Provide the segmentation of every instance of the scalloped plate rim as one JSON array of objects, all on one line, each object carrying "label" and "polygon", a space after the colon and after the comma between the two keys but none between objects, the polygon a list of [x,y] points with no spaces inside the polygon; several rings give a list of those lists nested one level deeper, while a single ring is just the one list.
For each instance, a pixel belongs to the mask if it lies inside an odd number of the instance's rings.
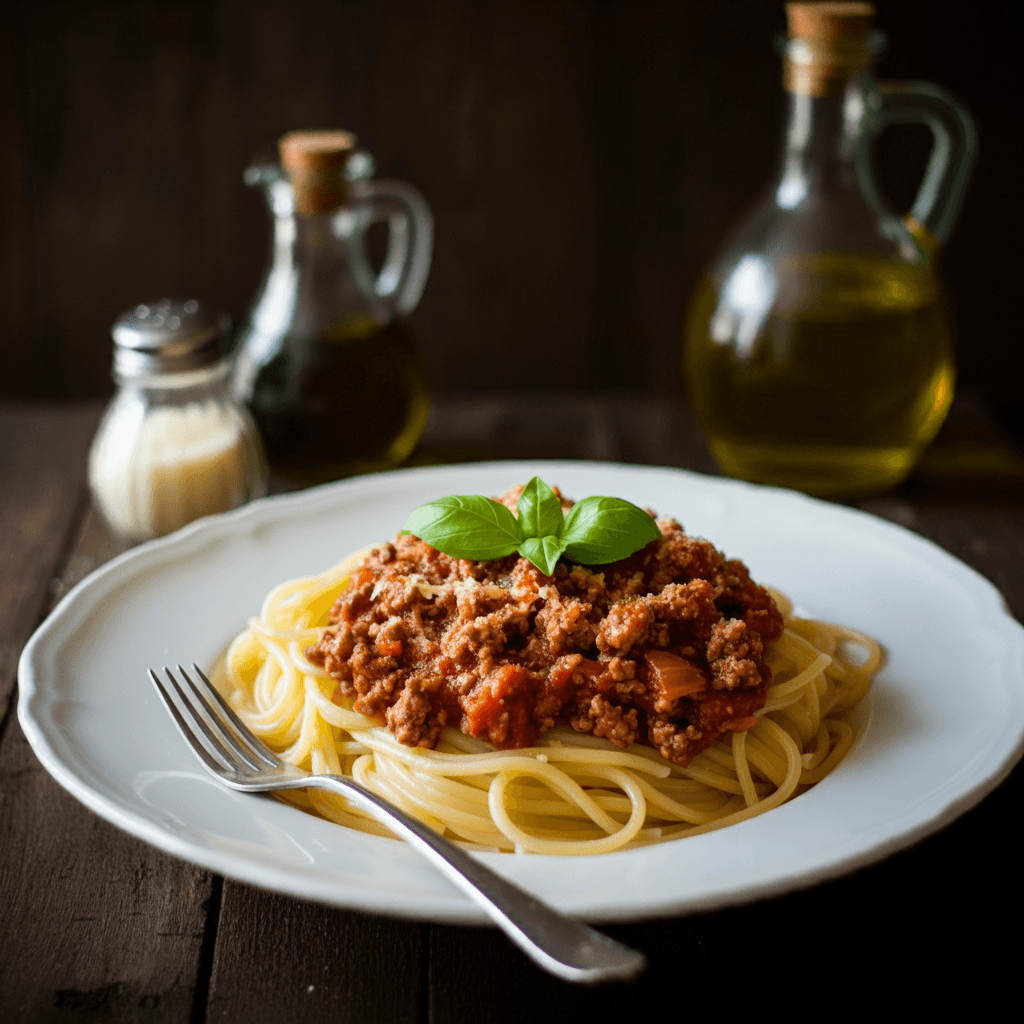
[{"label": "scalloped plate rim", "polygon": [[[983,764],[903,818],[900,824],[850,837],[837,849],[785,866],[684,891],[654,891],[640,883],[630,900],[609,898],[607,890],[568,894],[557,887],[567,864],[581,865],[579,873],[595,873],[583,865],[601,861],[610,867],[596,875],[631,877],[651,864],[689,867],[698,854],[721,849],[722,836],[735,836],[738,843],[770,837],[777,844],[782,817],[801,819],[795,810],[829,802],[822,785],[769,815],[724,831],[651,848],[580,860],[483,854],[485,860],[570,913],[593,920],[630,920],[708,909],[792,891],[870,864],[931,834],[980,801],[1007,775],[1024,750],[1024,717],[1019,684],[1024,676],[1024,628],[1011,617],[999,592],[988,580],[935,544],[904,528],[856,509],[821,502],[801,494],[668,468],[607,463],[534,460],[405,469],[265,499],[229,513],[205,519],[124,553],[99,568],[66,594],[29,640],[19,662],[19,717],[27,738],[44,766],[62,786],[103,818],[164,851],[221,874],[270,889],[349,908],[411,918],[462,923],[483,923],[485,917],[463,896],[436,875],[433,887],[414,853],[396,843],[369,837],[372,856],[384,850],[397,867],[412,870],[406,887],[368,886],[321,865],[308,872],[200,843],[185,822],[180,832],[81,773],[53,712],[55,676],[61,671],[46,661],[82,633],[117,586],[168,570],[176,562],[198,559],[200,550],[241,541],[258,547],[258,533],[291,528],[318,515],[337,515],[338,507],[378,502],[391,490],[418,489],[438,495],[438,480],[505,476],[509,484],[538,472],[550,483],[560,483],[559,472],[574,478],[615,476],[673,488],[688,485],[706,499],[725,503],[729,515],[744,517],[743,505],[754,505],[804,524],[841,523],[866,546],[896,544],[918,568],[928,568],[974,602],[982,624],[1007,644],[1000,679],[1013,712],[995,732],[999,745],[989,748]],[[264,803],[252,816],[315,835],[314,819],[284,805]],[[179,774],[203,775],[193,756],[181,743]],[[230,794],[243,816],[252,797]],[[686,508],[658,509],[687,523]],[[765,829],[767,818],[780,821],[779,828]],[[803,594],[790,595],[806,606]]]}]

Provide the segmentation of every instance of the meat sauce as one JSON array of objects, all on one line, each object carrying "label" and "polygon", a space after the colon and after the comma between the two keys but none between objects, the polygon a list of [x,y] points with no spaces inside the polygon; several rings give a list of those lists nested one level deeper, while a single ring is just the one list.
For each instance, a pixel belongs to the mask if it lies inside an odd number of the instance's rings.
[{"label": "meat sauce", "polygon": [[[661,537],[619,563],[590,567],[560,562],[551,578],[518,554],[482,563],[448,557],[414,536],[402,535],[374,550],[356,571],[331,612],[332,625],[307,655],[338,681],[337,693],[354,700],[355,710],[386,725],[403,745],[433,747],[446,725],[503,749],[527,747],[558,723],[607,739],[620,747],[646,741],[670,761],[683,766],[725,732],[749,729],[766,698],[772,675],[764,660],[766,644],[781,636],[784,621],[769,593],[751,580],[742,562],[725,559],[708,541],[688,536],[674,519],[658,519]],[[513,488],[499,500],[515,511],[520,488]]]}]

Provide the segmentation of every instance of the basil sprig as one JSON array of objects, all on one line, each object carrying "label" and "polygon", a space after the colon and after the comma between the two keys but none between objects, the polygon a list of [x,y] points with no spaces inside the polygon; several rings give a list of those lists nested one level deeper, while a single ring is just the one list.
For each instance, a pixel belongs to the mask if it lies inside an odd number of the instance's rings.
[{"label": "basil sprig", "polygon": [[412,534],[451,557],[478,560],[496,559],[517,552],[548,576],[552,575],[561,556],[589,565],[605,564],[623,559],[661,535],[649,513],[619,498],[595,496],[582,499],[564,516],[559,499],[539,477],[533,477],[524,488],[518,502],[518,520],[507,507],[494,500],[478,495],[448,496],[418,507],[410,516],[403,532]]}]

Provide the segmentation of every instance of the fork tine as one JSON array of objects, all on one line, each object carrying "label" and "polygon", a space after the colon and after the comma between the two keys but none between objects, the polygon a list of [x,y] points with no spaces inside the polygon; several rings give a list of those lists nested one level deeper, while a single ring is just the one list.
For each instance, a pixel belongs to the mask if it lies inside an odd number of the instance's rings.
[{"label": "fork tine", "polygon": [[[567,980],[580,981],[631,977],[644,968],[643,956],[564,916],[494,873],[427,826],[349,778],[313,775],[280,761],[251,766],[254,755],[263,752],[258,740],[240,723],[196,664],[192,666],[204,685],[198,685],[179,664],[178,669],[193,694],[188,697],[172,671],[164,666],[169,688],[151,668],[148,674],[186,742],[216,777],[234,789],[263,792],[314,785],[345,795],[386,823],[448,877],[484,907],[493,921],[541,966]],[[238,757],[250,764],[249,772],[240,769]],[[234,723],[239,731],[235,736],[228,722]],[[236,752],[236,758],[228,752],[225,742]],[[247,755],[245,744],[251,744],[253,749]],[[219,716],[216,707],[224,711],[224,720]],[[274,757],[267,749],[264,760]]]},{"label": "fork tine", "polygon": [[217,690],[199,666],[193,662],[192,668],[205,686],[201,687],[194,682],[182,666],[178,664],[178,670],[189,684],[196,695],[202,702],[208,713],[213,713],[212,704],[215,704],[219,712],[234,728],[234,735],[226,728],[224,733],[241,756],[255,757],[263,766],[279,767],[281,762],[247,727]]},{"label": "fork tine", "polygon": [[241,768],[251,771],[261,770],[265,765],[253,757],[232,733],[230,727],[219,718],[207,698],[179,664],[178,670],[192,691],[192,695],[188,695],[170,669],[165,666],[164,671],[174,687],[195,724],[194,733],[197,727],[209,745],[229,769],[234,770]]},{"label": "fork tine", "polygon": [[[154,670],[150,669],[149,675],[178,729],[189,745],[209,769],[216,774],[222,774],[228,762],[226,752],[221,748],[217,750],[222,759],[218,760],[209,752],[194,728],[183,717],[176,702],[165,685]],[[189,701],[185,698],[172,674],[165,668],[168,677],[174,687],[178,692],[183,703],[189,710],[192,718],[196,721],[196,715]],[[220,746],[215,743],[215,750]]]}]

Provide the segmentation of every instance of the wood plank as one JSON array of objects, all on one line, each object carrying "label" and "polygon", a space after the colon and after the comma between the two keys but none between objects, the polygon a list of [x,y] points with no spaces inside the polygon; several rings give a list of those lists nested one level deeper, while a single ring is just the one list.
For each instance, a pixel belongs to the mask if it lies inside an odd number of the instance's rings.
[{"label": "wood plank", "polygon": [[857,507],[915,531],[935,543],[988,578],[999,589],[1011,613],[1024,623],[1024,532],[1021,527],[1024,510],[1024,454],[1015,447],[989,413],[987,405],[976,391],[969,390],[959,393],[940,432],[907,482],[896,491],[855,502]]},{"label": "wood plank", "polygon": [[[675,1003],[684,994],[687,1018],[706,1019],[735,1001],[794,1000],[801,1006],[833,1005],[841,979],[854,980],[846,992],[852,1005],[865,1006],[875,995],[888,991],[912,1001],[917,1009],[937,1008],[941,1000],[975,994],[978,977],[989,976],[998,990],[1010,975],[1014,946],[992,938],[1015,905],[1007,891],[1008,880],[1015,877],[1018,854],[1005,840],[1006,824],[1021,796],[1003,789],[941,834],[873,866],[842,878],[785,896],[703,914],[607,927],[603,930],[649,955],[649,970],[632,984],[616,984],[590,989],[570,985],[543,973],[493,931],[434,927],[431,938],[431,1024],[487,1024],[531,1020],[620,1020]],[[908,949],[917,964],[950,965],[938,988],[930,975],[908,966]]]},{"label": "wood plank", "polygon": [[509,459],[577,459],[622,460],[622,450],[618,424],[608,413],[607,402],[600,397],[570,394],[556,398],[537,392],[443,396],[433,404],[418,460],[426,464],[433,462]]},{"label": "wood plank", "polygon": [[[649,953],[652,970],[634,985],[588,990],[566,985],[539,971],[494,930],[417,925],[319,907],[210,877],[116,831],[64,793],[35,760],[14,720],[0,734],[0,897],[9,921],[0,946],[0,1019],[18,1020],[289,1020],[428,1021],[436,1023],[603,1017],[659,1008],[685,990],[688,1013],[717,1010],[738,984],[734,971],[739,958],[758,976],[780,968],[799,978],[801,1006],[833,995],[836,973],[871,971],[872,988],[907,986],[907,948],[928,963],[958,965],[943,982],[946,993],[965,992],[976,976],[1007,977],[1011,946],[988,941],[1007,911],[1007,880],[1016,876],[1016,853],[1005,832],[1023,796],[1019,770],[977,809],[917,847],[849,877],[776,900],[711,914],[608,928],[611,934]],[[0,637],[9,642],[13,631],[27,635],[48,603],[115,550],[91,512],[68,544],[84,504],[82,457],[92,427],[85,428],[74,459],[75,437],[75,411],[16,409],[0,408],[0,482],[16,485],[0,499],[0,547],[34,612],[8,594],[0,619]],[[860,505],[928,535],[995,581],[1018,618],[1024,613],[1024,549],[1020,526],[1021,496],[1012,481],[942,483],[924,475],[896,493]],[[674,420],[657,402],[568,406],[558,435],[573,441],[572,453],[690,466],[706,457],[688,420]],[[540,452],[552,439],[517,422],[524,405],[485,407],[481,433],[515,456],[515,429]],[[451,438],[466,434],[461,414],[449,423]],[[64,486],[45,486],[55,474]]]},{"label": "wood plank", "polygon": [[0,898],[5,914],[4,938],[0,944],[0,1019],[8,1021],[75,1020],[186,1022],[191,1019],[209,904],[214,888],[213,876],[123,833],[78,803],[45,772],[14,720],[0,746]]},{"label": "wood plank", "polygon": [[426,1023],[426,925],[358,914],[300,901],[226,880],[224,889],[206,1020],[230,1024],[271,1024],[300,1019],[306,1024]]},{"label": "wood plank", "polygon": [[422,303],[413,316],[438,390],[598,386],[606,373],[595,348],[601,328],[596,273],[604,243],[596,178],[605,139],[593,129],[593,86],[602,69],[595,62],[592,41],[594,3],[573,0],[550,5],[400,0],[381,5],[374,74],[373,144],[383,175],[405,178],[422,191],[433,208],[436,224],[434,262]]},{"label": "wood plank", "polygon": [[[219,890],[213,875],[169,856],[109,825],[70,796],[48,775],[31,750],[12,711],[0,740],[0,896],[7,923],[0,953],[0,1020],[23,1020],[190,1021],[203,957],[208,904]],[[118,550],[93,511],[87,509],[84,482],[85,449],[100,411],[95,403],[84,409],[0,408],[3,443],[0,477],[8,487],[0,513],[0,541],[10,571],[0,583],[0,629],[7,647],[21,647],[38,618],[72,585]],[[65,539],[78,518],[83,520],[69,547]]]},{"label": "wood plank", "polygon": [[[0,27],[4,154],[0,167],[0,357],[3,393],[100,395],[109,389],[110,324],[122,309],[167,293],[194,294],[241,317],[258,285],[270,240],[264,203],[240,182],[247,161],[286,129],[320,123],[352,128],[378,157],[381,176],[403,177],[422,190],[436,213],[435,265],[414,321],[438,389],[554,386],[678,388],[681,315],[694,282],[777,166],[781,113],[780,65],[770,38],[785,25],[781,0],[710,4],[691,0],[565,0],[555,5],[501,0],[309,0],[288,6],[268,0],[151,4],[16,1]],[[989,299],[1014,290],[1016,232],[1006,224],[1005,199],[1015,188],[1014,82],[1010,4],[988,4],[985,18],[962,19],[954,32],[928,0],[905,0],[879,11],[878,24],[891,38],[879,74],[935,81],[965,99],[978,118],[983,149],[960,223],[942,262],[960,313],[962,377],[983,385],[1018,419],[1021,361],[1012,304]],[[917,188],[919,170],[902,143],[881,149],[901,201]]]},{"label": "wood plank", "polygon": [[709,987],[715,971],[702,926],[688,920],[653,920],[639,924],[604,925],[603,932],[645,953],[649,959],[647,972],[635,981],[588,987],[563,982],[539,968],[495,929],[437,926],[431,930],[430,993],[430,1024],[497,1024],[512,1021],[551,1020],[580,1021],[628,1020],[678,1001],[680,986],[686,990],[686,1017],[721,1007],[721,995]]},{"label": "wood plank", "polygon": [[595,5],[594,62],[601,72],[594,76],[591,115],[599,141],[596,172],[599,182],[599,352],[603,386],[632,387],[656,394],[682,393],[680,358],[684,310],[708,263],[774,174],[782,102],[778,60],[769,42],[785,21],[781,3],[744,3],[741,13],[721,4],[680,3],[669,0],[614,0]]},{"label": "wood plank", "polygon": [[5,100],[0,106],[0,135],[5,139],[4,156],[0,163],[0,223],[4,224],[0,238],[0,355],[4,368],[2,388],[7,394],[39,394],[41,381],[36,362],[37,352],[27,341],[32,335],[38,254],[33,244],[31,163],[28,144],[29,128],[30,61],[25,51],[25,12],[22,4],[12,11],[9,6],[0,24],[0,89]]},{"label": "wood plank", "polygon": [[8,712],[19,654],[41,617],[55,571],[68,542],[69,531],[81,512],[85,499],[86,453],[100,414],[98,402],[69,406],[6,404],[0,407],[0,479],[5,487],[0,504],[0,716]]},{"label": "wood plank", "polygon": [[671,398],[609,393],[589,394],[568,392],[555,396],[541,392],[500,393],[442,396],[434,402],[422,444],[416,458],[418,464],[501,459],[579,459],[670,466],[713,475],[719,474],[702,438],[692,411],[682,402]]},{"label": "wood plank", "polygon": [[[711,457],[690,406],[677,399],[636,396],[607,396],[608,414],[613,420],[620,442],[621,457],[624,462],[674,467],[715,476],[722,474]],[[659,514],[682,515],[682,510],[658,510]]]}]

